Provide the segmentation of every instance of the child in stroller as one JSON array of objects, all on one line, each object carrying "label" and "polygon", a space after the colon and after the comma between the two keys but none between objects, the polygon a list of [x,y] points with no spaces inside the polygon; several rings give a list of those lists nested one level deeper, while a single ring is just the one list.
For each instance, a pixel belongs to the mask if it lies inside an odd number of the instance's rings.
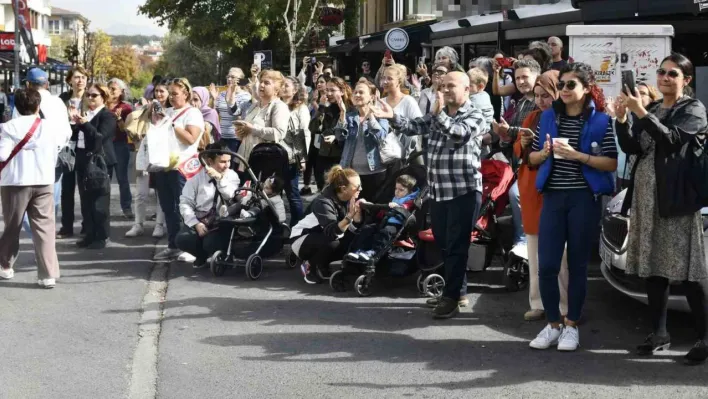
[{"label": "child in stroller", "polygon": [[[382,222],[369,224],[361,229],[357,238],[352,244],[353,251],[346,255],[345,259],[349,261],[375,264],[380,253],[387,247],[402,228],[407,218],[414,207],[414,201],[419,191],[415,190],[416,180],[410,175],[401,175],[396,179],[395,196],[385,208],[380,210],[378,217]],[[376,211],[376,205],[364,205],[367,210]]]},{"label": "child in stroller", "polygon": [[[238,219],[254,218],[259,216],[262,211],[268,207],[267,199],[263,198],[258,198],[254,196],[252,191],[245,191],[238,196],[238,200],[228,207],[228,215],[233,218]],[[283,199],[281,195],[284,188],[284,180],[278,176],[270,176],[263,184],[263,192],[273,205],[275,209],[280,223],[284,223],[286,219],[286,213]]]}]

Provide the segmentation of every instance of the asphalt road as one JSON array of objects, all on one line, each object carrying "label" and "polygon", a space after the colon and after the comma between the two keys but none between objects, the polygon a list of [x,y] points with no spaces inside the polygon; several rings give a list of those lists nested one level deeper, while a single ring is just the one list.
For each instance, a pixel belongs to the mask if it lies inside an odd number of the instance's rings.
[{"label": "asphalt road", "polygon": [[[126,239],[122,237],[131,222],[114,215],[111,246],[102,252],[76,251],[71,240],[57,243],[63,274],[55,290],[36,290],[36,275],[29,241],[24,239],[15,280],[1,282],[0,334],[4,341],[0,362],[0,398],[271,398],[275,397],[310,398],[472,398],[544,398],[548,397],[615,398],[707,398],[706,366],[688,368],[678,362],[694,341],[689,318],[684,314],[671,313],[669,322],[675,349],[652,359],[638,359],[631,351],[647,334],[648,316],[645,306],[624,297],[602,280],[596,264],[592,269],[585,315],[580,329],[582,349],[575,353],[530,350],[528,344],[544,324],[524,322],[522,316],[528,305],[525,292],[507,293],[501,286],[500,269],[470,275],[470,307],[454,320],[434,321],[418,295],[413,278],[388,281],[374,297],[358,298],[353,293],[333,294],[327,285],[306,286],[297,270],[289,270],[279,258],[267,263],[263,276],[257,282],[247,280],[241,268],[215,279],[207,270],[194,271],[189,264],[160,265],[149,261],[159,244],[153,238]],[[136,377],[145,376],[143,367],[156,366],[152,392],[135,394]],[[145,326],[160,327],[152,365],[150,347],[144,348]],[[166,267],[166,293],[147,282]],[[152,295],[164,306],[164,312],[152,311],[144,300]],[[117,196],[113,198],[114,214],[118,215]]]}]

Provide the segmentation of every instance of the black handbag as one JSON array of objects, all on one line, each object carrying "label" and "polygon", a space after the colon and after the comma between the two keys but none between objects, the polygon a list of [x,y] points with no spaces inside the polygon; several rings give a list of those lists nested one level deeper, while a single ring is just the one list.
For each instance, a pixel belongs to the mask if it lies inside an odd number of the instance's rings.
[{"label": "black handbag", "polygon": [[88,161],[86,167],[86,172],[84,178],[84,185],[86,192],[96,195],[104,195],[110,193],[110,182],[107,165],[104,157],[102,154],[92,153],[88,154]]}]

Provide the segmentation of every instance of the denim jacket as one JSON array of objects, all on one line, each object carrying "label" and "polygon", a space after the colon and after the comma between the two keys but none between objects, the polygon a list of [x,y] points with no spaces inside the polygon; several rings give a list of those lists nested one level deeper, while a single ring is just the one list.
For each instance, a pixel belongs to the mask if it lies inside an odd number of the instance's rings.
[{"label": "denim jacket", "polygon": [[[389,131],[389,124],[387,120],[380,120],[369,118],[364,123],[363,127],[366,153],[369,167],[372,172],[383,167],[379,151],[380,144],[385,138]],[[351,167],[354,157],[360,123],[360,119],[358,111],[347,113],[345,120],[346,125],[339,123],[336,128],[341,133],[336,135],[343,141],[343,150],[340,165],[345,168]]]}]

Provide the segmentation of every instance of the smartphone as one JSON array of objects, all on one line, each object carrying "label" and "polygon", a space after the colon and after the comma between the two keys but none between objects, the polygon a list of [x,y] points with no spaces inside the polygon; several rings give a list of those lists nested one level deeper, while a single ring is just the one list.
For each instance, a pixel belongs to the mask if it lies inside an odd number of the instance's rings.
[{"label": "smartphone", "polygon": [[424,55],[423,57],[419,57],[418,65],[421,66],[425,64],[426,57]]},{"label": "smartphone", "polygon": [[317,61],[316,62],[316,57],[311,57],[310,59],[310,63],[311,65],[315,65]]},{"label": "smartphone", "polygon": [[387,62],[391,60],[392,60],[392,52],[390,50],[386,50],[384,57]]},{"label": "smartphone", "polygon": [[[636,91],[636,78],[634,70],[622,70],[622,89],[626,94],[630,94],[635,95]],[[625,90],[625,85],[629,89],[630,93]]]},{"label": "smartphone", "polygon": [[261,54],[259,53],[255,53],[254,56],[254,60],[253,64],[257,66],[260,71],[261,67]]}]

